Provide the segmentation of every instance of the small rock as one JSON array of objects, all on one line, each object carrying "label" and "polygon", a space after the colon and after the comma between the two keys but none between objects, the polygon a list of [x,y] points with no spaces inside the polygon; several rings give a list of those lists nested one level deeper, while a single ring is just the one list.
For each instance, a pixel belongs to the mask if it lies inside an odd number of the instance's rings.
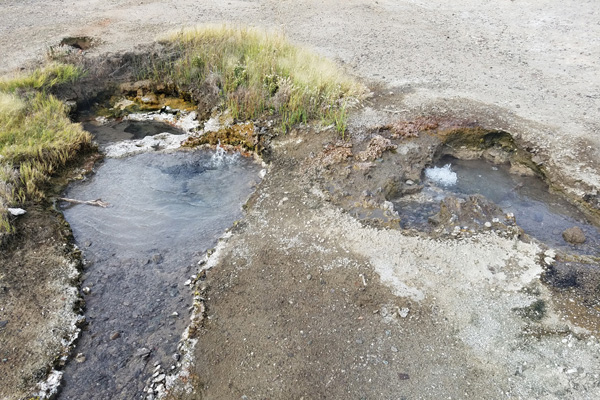
[{"label": "small rock", "polygon": [[164,381],[166,377],[166,375],[164,374],[160,374],[155,378],[153,380],[154,383],[158,383]]},{"label": "small rock", "polygon": [[391,351],[394,352],[398,352],[398,350],[395,346],[391,346]]},{"label": "small rock", "polygon": [[146,358],[151,354],[151,350],[148,350],[150,349],[144,347],[137,350],[136,349],[135,355],[139,357]]},{"label": "small rock", "polygon": [[487,228],[491,228],[492,226],[491,222],[488,221],[484,223],[484,226]]},{"label": "small rock", "polygon": [[120,337],[120,332],[116,331],[114,331],[110,336],[110,340],[114,340]]},{"label": "small rock", "polygon": [[407,308],[402,308],[398,310],[398,315],[403,318],[406,318],[408,315],[410,310]]},{"label": "small rock", "polygon": [[407,185],[414,185],[414,182],[411,180],[406,180],[405,183]]},{"label": "small rock", "polygon": [[26,212],[24,209],[20,208],[7,208],[7,210],[11,215],[16,216],[24,215]]},{"label": "small rock", "polygon": [[566,374],[574,374],[578,372],[579,371],[575,368],[570,368],[572,369],[568,369],[566,372]]},{"label": "small rock", "polygon": [[308,274],[306,278],[307,280],[311,280],[312,279],[312,275],[310,274]]},{"label": "small rock", "polygon": [[187,286],[191,285],[192,281],[189,279],[185,281],[184,284],[186,286]]},{"label": "small rock", "polygon": [[2,320],[4,321],[0,321],[0,329],[4,328],[8,324],[8,320]]},{"label": "small rock", "polygon": [[562,234],[564,240],[568,242],[568,243],[577,244],[581,244],[585,242],[586,238],[585,234],[580,227],[576,226],[574,226],[574,227],[566,229]]},{"label": "small rock", "polygon": [[82,353],[78,353],[75,358],[75,361],[78,363],[83,363],[86,359],[85,355]]},{"label": "small rock", "polygon": [[179,315],[179,313],[175,311],[176,312],[174,312],[170,315],[173,317],[178,317]]},{"label": "small rock", "polygon": [[83,294],[88,295],[91,293],[91,288],[90,288],[86,286],[87,287],[82,288],[82,290]]},{"label": "small rock", "polygon": [[181,356],[179,355],[181,354],[176,353],[172,355],[172,357],[175,361],[179,361]]},{"label": "small rock", "polygon": [[547,265],[552,265],[554,263],[554,259],[550,257],[546,257],[545,256],[544,261]]},{"label": "small rock", "polygon": [[554,250],[550,249],[549,249],[545,251],[544,254],[546,257],[555,258],[556,256],[556,252]]}]

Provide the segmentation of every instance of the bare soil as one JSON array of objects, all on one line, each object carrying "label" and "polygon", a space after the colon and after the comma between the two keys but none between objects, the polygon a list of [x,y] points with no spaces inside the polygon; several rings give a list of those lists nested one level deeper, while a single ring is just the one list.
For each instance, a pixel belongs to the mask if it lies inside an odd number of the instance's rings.
[{"label": "bare soil", "polygon": [[18,233],[0,253],[0,321],[0,373],[3,378],[0,387],[0,397],[11,399],[23,398],[32,394],[32,390],[38,382],[45,381],[52,368],[61,364],[68,354],[68,340],[79,330],[75,325],[81,306],[77,288],[79,277],[79,262],[77,254],[69,243],[70,230],[60,214],[40,207],[29,207],[26,215],[19,218],[16,226]]},{"label": "bare soil", "polygon": [[[506,398],[583,399],[600,397],[599,345],[595,276],[585,281],[583,295],[568,285],[556,289],[543,284],[555,278],[563,283],[572,269],[541,279],[551,263],[583,261],[556,258],[542,246],[510,235],[482,233],[470,237],[434,239],[415,233],[361,223],[349,215],[344,199],[329,195],[328,182],[343,182],[345,166],[355,167],[353,159],[332,174],[323,165],[311,172],[307,169],[335,138],[334,134],[307,130],[274,140],[271,170],[248,206],[248,216],[234,230],[207,276],[206,313],[192,357],[190,398]],[[483,127],[508,131],[532,154],[534,163],[544,170],[548,180],[580,203],[596,209],[600,204],[600,81],[598,77],[600,54],[600,6],[597,2],[561,1],[452,2],[371,0],[285,1],[80,1],[69,5],[57,0],[43,1],[2,1],[0,35],[1,70],[7,72],[41,59],[65,37],[90,36],[98,40],[85,56],[130,50],[167,30],[204,22],[244,23],[283,30],[291,39],[334,59],[376,89],[373,98],[352,116],[349,134],[355,146],[350,154],[364,150],[374,133],[372,127],[431,114],[478,122]],[[54,214],[33,209],[20,222],[21,235],[0,256],[0,321],[9,321],[1,328],[0,398],[23,399],[63,350],[59,340],[70,330],[76,296],[72,285],[76,270],[64,250],[63,224]],[[170,390],[179,398],[187,388],[180,379]],[[368,184],[368,173],[354,182]]]}]

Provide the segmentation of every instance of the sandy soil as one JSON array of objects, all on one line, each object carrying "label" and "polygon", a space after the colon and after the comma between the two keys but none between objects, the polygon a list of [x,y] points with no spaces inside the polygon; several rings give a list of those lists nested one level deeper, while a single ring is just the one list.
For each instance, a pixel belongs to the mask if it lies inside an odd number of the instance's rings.
[{"label": "sandy soil", "polygon": [[[250,204],[248,218],[235,232],[208,278],[207,318],[195,351],[195,365],[191,370],[198,398],[459,398],[599,398],[598,340],[574,320],[559,315],[559,301],[570,302],[569,296],[554,297],[540,281],[545,250],[534,244],[488,234],[460,240],[435,240],[365,227],[327,201],[318,182],[305,177],[300,167],[311,151],[317,155],[332,137],[305,133],[278,141],[272,170]],[[10,71],[42,56],[65,36],[90,35],[103,41],[91,54],[129,50],[168,29],[205,22],[227,21],[282,29],[291,39],[338,61],[353,74],[383,89],[382,94],[353,117],[351,132],[359,138],[370,125],[432,111],[478,120],[487,127],[507,129],[529,147],[557,185],[597,206],[600,183],[600,78],[600,4],[593,1],[512,1],[482,2],[463,0],[453,2],[362,0],[334,1],[81,1],[74,3],[51,1],[7,1],[0,3],[0,70]],[[516,310],[525,308],[542,299],[549,305],[543,321],[526,320]],[[2,381],[2,397],[18,398],[13,386]]]}]

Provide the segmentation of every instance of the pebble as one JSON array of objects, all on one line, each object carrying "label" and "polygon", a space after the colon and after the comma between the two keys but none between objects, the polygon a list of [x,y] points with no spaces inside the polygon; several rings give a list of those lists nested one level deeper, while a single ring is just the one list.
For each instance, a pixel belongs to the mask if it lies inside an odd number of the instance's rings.
[{"label": "pebble", "polygon": [[575,244],[580,244],[585,242],[586,238],[585,234],[581,228],[577,226],[575,226],[565,230],[562,234],[564,240],[570,243]]},{"label": "pebble", "polygon": [[166,377],[166,375],[164,374],[160,374],[155,378],[153,380],[154,383],[158,383],[164,381]]},{"label": "pebble", "polygon": [[311,280],[312,279],[312,275],[310,274],[308,274],[306,278],[307,280]]},{"label": "pebble", "polygon": [[570,368],[572,369],[568,369],[566,372],[566,374],[573,374],[578,372],[579,371],[575,368]]},{"label": "pebble", "polygon": [[120,332],[117,331],[113,332],[110,336],[110,340],[114,340],[120,337]]},{"label": "pebble", "polygon": [[487,228],[491,228],[492,226],[492,224],[488,221],[484,223],[484,226]]},{"label": "pebble", "polygon": [[83,363],[86,359],[85,355],[82,353],[78,353],[75,358],[75,361],[78,363]]},{"label": "pebble", "polygon": [[395,346],[391,346],[391,351],[394,352],[398,352],[398,350]]},{"label": "pebble", "polygon": [[170,315],[173,317],[178,317],[179,315],[179,313],[175,311],[176,312],[174,312]]},{"label": "pebble", "polygon": [[11,215],[16,216],[24,215],[26,212],[24,209],[20,208],[7,208],[7,210]]},{"label": "pebble", "polygon": [[90,288],[86,286],[87,287],[82,288],[82,290],[83,294],[88,295],[91,293],[91,288]]},{"label": "pebble", "polygon": [[556,252],[554,250],[550,249],[549,249],[545,251],[544,254],[546,257],[555,258],[556,256]]},{"label": "pebble", "polygon": [[406,318],[408,315],[410,310],[407,308],[402,308],[398,310],[398,315],[403,318]]},{"label": "pebble", "polygon": [[415,183],[411,180],[406,180],[406,185],[412,185]]},{"label": "pebble", "polygon": [[179,361],[181,356],[179,355],[181,354],[176,353],[172,355],[172,357],[175,361]]},{"label": "pebble", "polygon": [[143,358],[147,358],[151,353],[151,352],[152,351],[147,348],[141,348],[136,351],[135,355]]},{"label": "pebble", "polygon": [[544,262],[548,265],[552,265],[554,262],[554,258],[549,257],[545,257],[544,260]]}]

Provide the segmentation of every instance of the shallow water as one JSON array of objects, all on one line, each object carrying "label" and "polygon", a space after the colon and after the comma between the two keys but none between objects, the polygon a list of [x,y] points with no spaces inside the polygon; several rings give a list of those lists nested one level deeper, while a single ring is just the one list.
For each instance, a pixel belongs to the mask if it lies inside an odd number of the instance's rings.
[{"label": "shallow water", "polygon": [[[529,235],[551,246],[571,249],[583,253],[597,255],[600,251],[600,231],[587,220],[583,213],[559,195],[550,193],[546,184],[537,178],[510,174],[506,166],[495,165],[483,160],[460,160],[445,156],[436,165],[439,169],[450,163],[450,171],[442,171],[438,169],[436,174],[425,174],[424,179],[425,187],[420,195],[419,201],[399,201],[395,203],[402,217],[404,227],[426,227],[428,218],[439,211],[439,203],[444,197],[452,195],[462,197],[474,194],[480,194],[496,204],[506,213],[514,213],[517,223]],[[562,234],[563,230],[578,225],[586,233],[587,241],[581,245],[571,245],[564,241]],[[445,179],[451,171],[456,174],[456,181],[452,183],[453,179]],[[436,180],[427,177],[435,176]]]},{"label": "shallow water", "polygon": [[65,216],[86,259],[83,287],[88,286],[92,292],[86,296],[86,317],[89,323],[74,351],[86,357],[84,362],[71,361],[66,368],[61,399],[127,399],[140,398],[147,378],[151,376],[156,362],[168,371],[176,362],[174,356],[180,336],[190,319],[191,293],[184,283],[196,270],[197,261],[206,250],[214,246],[218,237],[242,215],[241,207],[258,181],[259,165],[244,157],[195,151],[164,154],[143,154],[121,159],[106,159],[90,179],[71,185],[64,196],[81,200],[101,199],[111,205],[107,208],[63,204]]}]

